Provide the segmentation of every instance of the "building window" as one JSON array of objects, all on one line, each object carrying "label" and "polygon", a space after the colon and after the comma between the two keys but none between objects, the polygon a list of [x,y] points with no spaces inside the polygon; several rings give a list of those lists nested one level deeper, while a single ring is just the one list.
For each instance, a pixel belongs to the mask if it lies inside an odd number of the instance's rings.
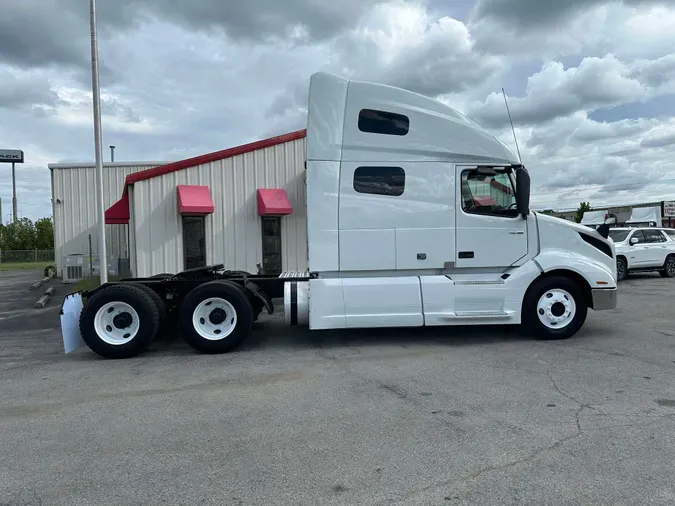
[{"label": "building window", "polygon": [[205,216],[182,216],[183,240],[184,269],[191,269],[206,266],[206,249],[205,240],[206,236],[205,227]]},{"label": "building window", "polygon": [[369,166],[365,167],[359,167],[354,171],[353,187],[356,192],[360,193],[390,196],[399,196],[403,194],[405,187],[405,171],[400,167]]},{"label": "building window", "polygon": [[263,259],[262,266],[265,274],[280,274],[282,270],[281,231],[281,217],[261,216],[262,234],[262,253]]},{"label": "building window", "polygon": [[364,132],[388,135],[405,136],[409,130],[409,118],[403,115],[389,112],[368,109],[364,109],[359,112],[358,126],[359,130]]},{"label": "building window", "polygon": [[516,207],[515,192],[510,177],[506,172],[498,171],[491,175],[482,173],[477,170],[469,170],[462,173],[462,208],[466,213],[510,217],[515,217],[519,214]]}]

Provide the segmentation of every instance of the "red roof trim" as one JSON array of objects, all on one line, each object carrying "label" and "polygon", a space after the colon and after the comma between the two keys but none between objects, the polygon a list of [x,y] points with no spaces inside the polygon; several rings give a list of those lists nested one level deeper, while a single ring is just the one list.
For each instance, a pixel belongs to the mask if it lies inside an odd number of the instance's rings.
[{"label": "red roof trim", "polygon": [[[305,138],[307,134],[307,130],[303,129],[278,136],[257,141],[247,144],[167,164],[131,174],[126,177],[121,200],[125,198],[127,210],[129,206],[128,195],[128,187],[136,182],[146,180],[166,174],[192,167],[244,154],[300,139]],[[128,223],[129,217],[127,221],[122,223]]]},{"label": "red roof trim", "polygon": [[297,131],[274,137],[227,149],[191,158],[131,174],[126,178],[125,189],[126,192],[126,185],[131,185],[136,182],[149,179],[166,174],[192,167],[240,155],[300,139],[306,137],[306,129]]}]

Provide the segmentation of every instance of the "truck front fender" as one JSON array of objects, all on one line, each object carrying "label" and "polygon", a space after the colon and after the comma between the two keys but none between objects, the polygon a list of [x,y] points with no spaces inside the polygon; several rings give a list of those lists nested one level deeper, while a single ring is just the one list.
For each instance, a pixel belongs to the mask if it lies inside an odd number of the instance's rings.
[{"label": "truck front fender", "polygon": [[606,265],[595,260],[572,251],[552,248],[543,250],[533,260],[539,267],[543,273],[548,273],[554,271],[570,271],[575,273],[585,279],[591,289],[605,288],[616,288],[616,264],[613,264],[614,269],[612,270]]}]

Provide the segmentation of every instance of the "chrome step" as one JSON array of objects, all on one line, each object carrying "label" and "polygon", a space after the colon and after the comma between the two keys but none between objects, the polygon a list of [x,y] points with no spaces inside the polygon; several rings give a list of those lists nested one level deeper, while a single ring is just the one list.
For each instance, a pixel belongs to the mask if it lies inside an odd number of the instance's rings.
[{"label": "chrome step", "polygon": [[453,280],[454,285],[501,285],[505,283],[503,279],[497,280],[456,280],[458,281]]},{"label": "chrome step", "polygon": [[455,317],[466,318],[483,317],[490,318],[494,318],[507,317],[510,315],[503,311],[457,311],[454,313]]}]

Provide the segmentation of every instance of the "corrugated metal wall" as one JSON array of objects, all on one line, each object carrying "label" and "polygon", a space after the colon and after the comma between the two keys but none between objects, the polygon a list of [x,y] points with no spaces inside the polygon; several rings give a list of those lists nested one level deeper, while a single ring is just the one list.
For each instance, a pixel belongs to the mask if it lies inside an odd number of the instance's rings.
[{"label": "corrugated metal wall", "polygon": [[287,270],[307,270],[306,196],[304,174],[305,138],[250,153],[186,169],[135,183],[132,204],[136,247],[135,276],[147,276],[163,272],[177,272],[183,269],[182,226],[178,211],[176,186],[180,184],[205,185],[211,189],[216,212],[206,217],[207,264],[223,263],[228,268],[256,272],[256,264],[262,262],[261,229],[260,219],[257,213],[257,188],[285,188],[293,207],[293,214],[282,218],[282,269]]},{"label": "corrugated metal wall", "polygon": [[[89,234],[91,234],[93,254],[98,254],[95,165],[77,164],[70,165],[60,164],[51,164],[53,215],[55,243],[55,256],[58,273],[62,272],[65,255],[77,253],[87,254],[89,250]],[[158,166],[159,162],[126,164],[121,163],[104,164],[104,203],[106,209],[118,201],[121,196],[126,175]],[[128,256],[128,225],[106,225],[107,255]]]}]

